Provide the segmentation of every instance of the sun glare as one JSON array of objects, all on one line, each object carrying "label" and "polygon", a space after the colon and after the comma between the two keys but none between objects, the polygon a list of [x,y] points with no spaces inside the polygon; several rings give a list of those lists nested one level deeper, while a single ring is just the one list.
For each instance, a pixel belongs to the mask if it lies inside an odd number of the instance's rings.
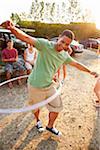
[{"label": "sun glare", "polygon": [[96,25],[96,28],[99,29],[100,29],[100,16],[99,18],[100,11],[99,14],[97,10],[95,10],[94,15],[94,21]]},{"label": "sun glare", "polygon": [[93,19],[95,23],[97,28],[100,29],[100,0],[81,0],[83,7],[84,7],[91,10],[92,14],[94,18]]},{"label": "sun glare", "polygon": [[96,28],[100,30],[100,22],[97,22],[96,24]]}]

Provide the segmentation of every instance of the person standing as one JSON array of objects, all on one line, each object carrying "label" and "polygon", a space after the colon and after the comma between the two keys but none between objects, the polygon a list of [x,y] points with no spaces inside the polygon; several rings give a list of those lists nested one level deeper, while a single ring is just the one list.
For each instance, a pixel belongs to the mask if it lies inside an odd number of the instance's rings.
[{"label": "person standing", "polygon": [[[34,68],[29,76],[28,81],[28,89],[29,101],[29,105],[32,105],[42,101],[47,98],[54,94],[55,94],[56,90],[52,80],[54,75],[60,67],[64,64],[68,64],[82,71],[86,72],[95,77],[99,76],[97,74],[97,73],[92,71],[84,65],[80,63],[74,59],[66,52],[70,44],[74,38],[74,33],[70,30],[65,30],[61,33],[57,42],[48,41],[47,39],[42,38],[38,38],[32,37],[28,35],[19,29],[15,27],[13,23],[9,21],[7,21],[3,23],[0,25],[10,30],[15,36],[21,40],[34,46],[38,51],[38,55],[36,63]],[[46,127],[46,130],[58,136],[61,135],[61,132],[57,129],[54,127],[55,122],[58,117],[59,113],[62,109],[63,108],[62,101],[60,95],[54,99],[54,100],[47,104],[47,108],[49,111],[48,119],[48,123]],[[42,125],[42,123],[40,119],[40,108],[33,110],[33,112],[37,122],[36,125],[37,129],[40,131],[44,129]]]}]

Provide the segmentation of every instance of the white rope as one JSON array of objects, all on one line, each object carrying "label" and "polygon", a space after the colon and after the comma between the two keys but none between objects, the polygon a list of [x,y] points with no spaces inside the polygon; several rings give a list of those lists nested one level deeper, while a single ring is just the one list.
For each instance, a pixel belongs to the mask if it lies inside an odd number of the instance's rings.
[{"label": "white rope", "polygon": [[[11,109],[13,108],[7,109],[0,109],[0,113],[4,114],[17,113],[30,111],[41,107],[49,103],[59,95],[60,95],[62,84],[63,86],[63,82],[61,82],[58,89],[57,90],[55,94],[54,94],[50,97],[44,100],[43,101],[36,104],[30,106],[24,107],[17,109]],[[1,86],[12,81],[19,79],[29,77],[26,75],[24,76],[22,76],[11,79],[2,83],[0,83],[0,87]]]}]

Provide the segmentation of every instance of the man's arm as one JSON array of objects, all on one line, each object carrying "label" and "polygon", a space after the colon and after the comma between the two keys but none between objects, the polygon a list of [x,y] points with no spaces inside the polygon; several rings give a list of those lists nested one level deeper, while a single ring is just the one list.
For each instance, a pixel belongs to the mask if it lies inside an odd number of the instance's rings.
[{"label": "man's arm", "polygon": [[67,68],[65,64],[63,64],[63,78],[65,81],[67,74]]},{"label": "man's arm", "polygon": [[15,63],[17,60],[18,62],[18,51],[16,49],[16,58],[14,58]]},{"label": "man's arm", "polygon": [[7,29],[8,29],[19,39],[25,42],[35,46],[36,38],[30,36],[19,29],[15,27],[13,23],[9,21],[7,21],[3,23],[0,25],[1,26]]},{"label": "man's arm", "polygon": [[10,60],[8,59],[2,58],[2,62],[10,62]]},{"label": "man's arm", "polygon": [[94,76],[94,77],[98,77],[98,74],[97,73],[90,70],[89,68],[82,64],[74,60],[74,61],[71,62],[70,65],[75,67],[80,70],[88,73]]}]

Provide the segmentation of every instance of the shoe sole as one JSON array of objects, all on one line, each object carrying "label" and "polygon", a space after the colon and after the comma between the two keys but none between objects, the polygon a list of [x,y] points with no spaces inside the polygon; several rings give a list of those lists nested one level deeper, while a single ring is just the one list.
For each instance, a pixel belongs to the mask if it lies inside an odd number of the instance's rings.
[{"label": "shoe sole", "polygon": [[43,128],[39,128],[38,130],[40,133],[45,131],[45,129]]}]

